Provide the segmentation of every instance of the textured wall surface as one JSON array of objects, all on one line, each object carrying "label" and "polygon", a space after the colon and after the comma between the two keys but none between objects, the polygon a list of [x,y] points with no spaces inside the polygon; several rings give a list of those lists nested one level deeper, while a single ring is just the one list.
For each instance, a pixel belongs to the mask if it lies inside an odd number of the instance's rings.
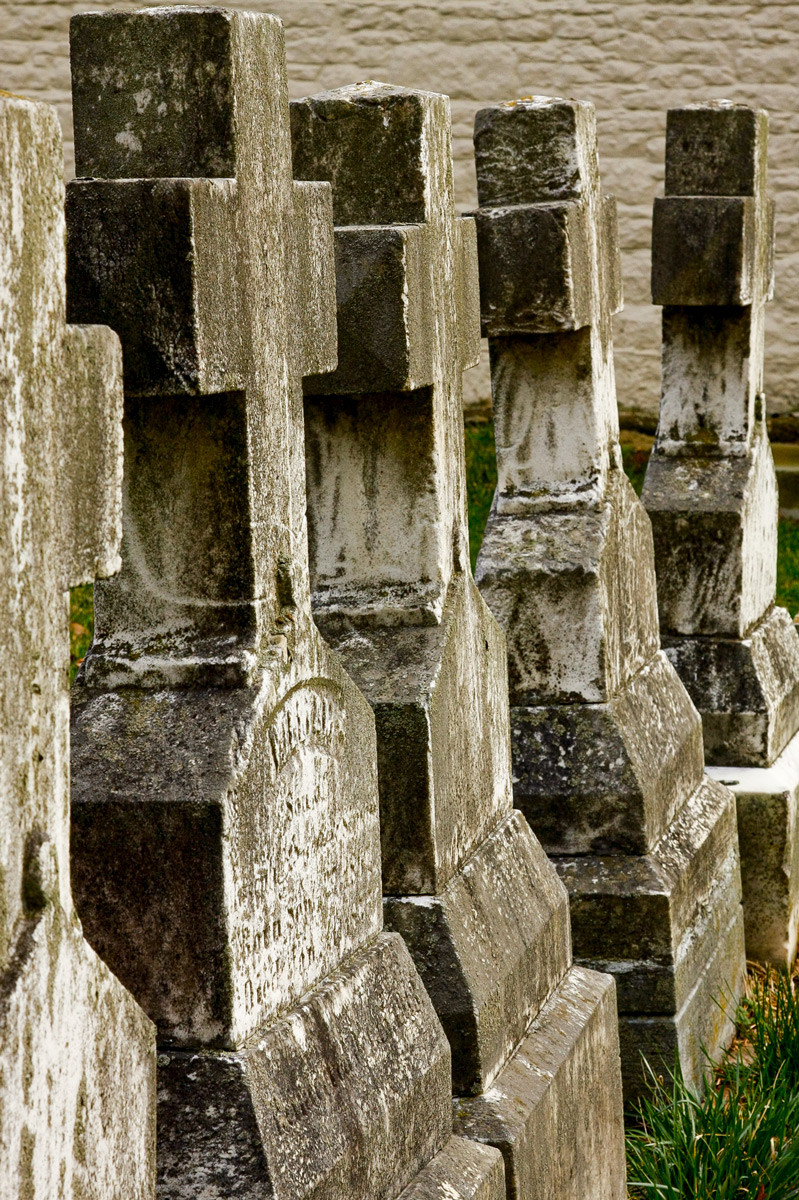
[{"label": "textured wall surface", "polygon": [[[228,0],[231,6],[275,11],[286,23],[290,88],[295,97],[369,77],[448,93],[452,99],[458,206],[470,209],[476,201],[470,137],[476,107],[534,92],[593,100],[597,107],[604,188],[617,194],[627,308],[615,321],[619,402],[626,407],[656,408],[659,389],[659,312],[649,304],[649,263],[652,196],[662,189],[665,109],[694,100],[725,97],[760,104],[771,112],[771,190],[777,197],[777,288],[767,325],[766,382],[769,412],[799,408],[799,375],[794,366],[793,346],[799,332],[799,69],[799,0],[659,0],[573,0],[567,5],[548,0],[347,0]],[[67,29],[71,13],[113,5],[65,0],[0,1],[0,88],[55,103],[61,116],[66,140],[68,176],[72,173]],[[489,390],[486,363],[466,375],[467,397]]]}]

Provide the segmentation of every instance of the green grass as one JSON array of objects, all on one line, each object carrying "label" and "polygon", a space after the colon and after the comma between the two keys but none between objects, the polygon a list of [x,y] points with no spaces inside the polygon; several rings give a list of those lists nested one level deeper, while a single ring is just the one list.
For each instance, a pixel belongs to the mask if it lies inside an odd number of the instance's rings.
[{"label": "green grass", "polygon": [[799,1001],[796,994],[796,981],[788,971],[750,974],[749,992],[738,1013],[739,1038],[713,1075],[711,1083],[699,1097],[686,1086],[678,1066],[667,1079],[650,1072],[649,1090],[637,1109],[637,1118],[627,1132],[629,1200],[744,1200],[797,1200],[799,1196]]},{"label": "green grass", "polygon": [[467,426],[465,439],[470,551],[472,570],[481,544],[497,481],[497,476],[493,421]]},{"label": "green grass", "polygon": [[70,683],[73,681],[81,661],[87,652],[92,641],[94,617],[93,587],[90,583],[72,589],[70,595]]}]

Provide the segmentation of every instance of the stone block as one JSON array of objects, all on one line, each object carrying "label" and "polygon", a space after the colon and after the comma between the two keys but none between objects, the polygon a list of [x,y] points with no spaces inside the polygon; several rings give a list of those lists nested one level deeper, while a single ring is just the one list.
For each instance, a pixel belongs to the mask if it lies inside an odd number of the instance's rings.
[{"label": "stone block", "polygon": [[209,1200],[272,1195],[278,1200],[303,1200],[324,1195],[332,1200],[392,1200],[449,1142],[451,1127],[449,1049],[409,955],[400,937],[385,933],[312,990],[293,1009],[232,1052],[162,1052],[159,1056],[159,1194],[171,1200],[187,1200],[201,1194]]},{"label": "stone block", "polygon": [[742,306],[751,303],[755,252],[755,203],[752,197],[725,196],[656,197],[653,212],[652,302],[659,305],[712,306],[735,305]]},{"label": "stone block", "polygon": [[796,957],[799,920],[799,734],[796,734],[769,767],[708,766],[708,774],[731,788],[736,797],[747,958],[781,967],[791,967]]},{"label": "stone block", "polygon": [[490,515],[475,575],[482,594],[506,632],[510,698],[514,706],[604,702],[624,688],[660,648],[649,523],[623,471],[611,473],[604,503],[584,514],[578,524],[569,512],[542,513],[534,517],[503,512],[498,503]]},{"label": "stone block", "polygon": [[[77,176],[130,180],[143,177],[186,178],[226,178],[236,176],[240,129],[236,125],[235,43],[238,32],[223,9],[206,8],[195,12],[175,6],[166,20],[143,23],[138,13],[115,13],[113,21],[98,13],[82,14],[71,22],[70,41]],[[169,62],[169,84],[165,83],[164,64]]]},{"label": "stone block", "polygon": [[734,1036],[737,1006],[745,985],[744,926],[740,907],[685,1003],[676,1014],[668,1016],[620,1014],[619,1031],[625,1105],[633,1105],[640,1095],[647,1075],[642,1057],[658,1072],[672,1071],[678,1054],[685,1081],[697,1092]]},{"label": "stone block", "polygon": [[398,1200],[504,1200],[506,1193],[503,1158],[499,1150],[465,1138],[453,1137],[408,1188],[404,1190]]},{"label": "stone block", "polygon": [[305,395],[414,390],[433,383],[434,312],[427,231],[423,225],[363,227],[338,227],[335,237],[335,259],[339,360],[335,372],[305,378]]},{"label": "stone block", "polygon": [[591,311],[588,234],[583,206],[572,200],[551,203],[529,204],[477,210],[475,216],[477,224],[483,336],[491,336],[512,333],[545,333],[576,330],[590,323]]},{"label": "stone block", "polygon": [[462,864],[511,810],[511,784],[507,752],[507,706],[503,637],[471,580],[461,577],[452,581],[441,625],[353,629],[347,618],[317,617],[321,629],[374,709],[378,734],[378,766],[384,895],[430,895],[441,892]]},{"label": "stone block", "polygon": [[478,246],[475,216],[464,216],[455,224],[456,238],[456,250],[459,264],[456,270],[458,349],[459,362],[462,372],[479,364],[481,351],[480,293],[478,262]]},{"label": "stone block", "polygon": [[475,116],[474,147],[480,208],[489,208],[581,199],[598,176],[598,162],[596,151],[595,115],[592,105],[568,100],[538,96],[481,109]]},{"label": "stone block", "polygon": [[659,617],[663,636],[689,635],[720,638],[746,638],[773,602],[776,583],[777,491],[772,457],[764,429],[749,450],[733,455],[675,455],[654,453],[650,459],[642,497],[651,520],[656,551]]},{"label": "stone block", "polygon": [[[532,1196],[548,1200],[622,1200],[626,1193],[620,1087],[618,1074],[619,1046],[613,982],[608,976],[573,967],[546,1007],[539,1014],[513,1058],[488,1091],[479,1097],[455,1099],[455,1132],[499,1148],[503,1154],[509,1200]],[[575,1146],[575,1155],[563,1154],[564,1145]]]},{"label": "stone block", "polygon": [[767,161],[768,119],[766,111],[723,101],[686,106],[668,111],[666,130],[666,167],[665,186],[666,194],[672,196],[754,196],[765,184]]},{"label": "stone block", "polygon": [[462,1097],[488,1090],[530,1025],[571,965],[568,898],[521,813],[513,812],[481,845],[437,896],[386,897],[384,908],[386,926],[403,935],[449,1039],[453,1060],[453,1091]]},{"label": "stone block", "polygon": [[556,858],[556,867],[570,894],[574,957],[584,965],[614,974],[617,981],[619,1012],[623,1014],[673,1014],[683,1007],[735,916],[740,915],[741,881],[738,858],[735,806],[731,792],[706,778],[648,856],[605,855]]},{"label": "stone block", "polygon": [[683,804],[701,782],[703,758],[701,721],[677,675],[661,651],[620,692],[605,704],[573,704],[511,707],[511,731],[514,767],[514,803],[523,812],[549,854],[645,854],[655,844]]},{"label": "stone block", "polygon": [[160,1046],[233,1048],[294,1002],[381,929],[380,883],[374,730],[370,709],[317,636],[316,670],[307,681],[289,672],[269,705],[255,688],[77,690],[73,703],[72,867],[75,892],[87,936],[158,1025]]},{"label": "stone block", "polygon": [[721,765],[764,768],[773,763],[799,727],[799,635],[786,609],[772,607],[743,640],[699,637],[664,638],[665,652],[679,674],[702,717],[706,762]]}]

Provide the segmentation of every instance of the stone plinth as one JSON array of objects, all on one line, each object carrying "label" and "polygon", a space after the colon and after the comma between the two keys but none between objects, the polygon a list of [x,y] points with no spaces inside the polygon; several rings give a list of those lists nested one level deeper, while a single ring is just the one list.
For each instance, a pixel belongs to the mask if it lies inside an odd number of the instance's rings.
[{"label": "stone plinth", "polygon": [[621,468],[610,318],[622,306],[614,204],[600,190],[594,112],[590,104],[536,97],[480,111],[474,126],[480,206],[477,216],[483,332],[489,336],[499,483],[477,564],[477,585],[507,634],[515,805],[526,815],[569,890],[575,958],[582,964],[613,973],[617,983],[625,1095],[633,1099],[642,1081],[640,1052],[671,1065],[677,1048],[687,1079],[698,1083],[704,1067],[702,1043],[713,1056],[728,1042],[744,969],[740,884],[733,796],[704,776],[701,721],[673,666],[660,648],[651,526]]},{"label": "stone plinth", "polygon": [[306,531],[301,376],[336,366],[332,205],[329,184],[293,181],[282,25],[275,17],[188,6],[79,17],[72,24],[78,179],[68,189],[69,304],[75,317],[102,316],[122,337],[125,371],[125,483],[121,573],[96,595],[95,641],[80,674],[73,707],[73,875],[87,932],[157,1023],[159,1044],[158,1177],[162,1197],[393,1200],[408,1187],[426,1188],[430,1171],[455,1193],[468,1166],[476,1195],[495,1196],[499,1155],[477,1157],[452,1138],[449,1046],[403,941],[382,929],[376,745],[373,712],[319,634],[311,617]]},{"label": "stone plinth", "polygon": [[4,616],[0,628],[0,1124],[0,1194],[30,1200],[118,1200],[155,1200],[155,1030],[133,998],[86,941],[73,905],[69,858],[69,587],[113,573],[119,565],[122,429],[122,363],[118,338],[109,329],[66,324],[63,157],[56,111],[0,92],[0,529],[0,602]]},{"label": "stone plinth", "polygon": [[446,97],[368,82],[292,104],[293,162],[300,177],[331,180],[335,221],[339,357],[337,371],[305,380],[306,441],[311,569],[314,617],[373,706],[377,725],[385,923],[404,936],[450,1041],[457,1132],[503,1151],[508,1197],[550,1193],[566,1198],[624,1196],[620,1078],[612,980],[572,966],[567,894],[522,815],[512,809],[505,647],[502,633],[476,589],[469,570],[460,374],[476,357],[479,332],[474,221],[456,219],[452,197],[449,105]]},{"label": "stone plinth", "polygon": [[720,768],[713,777],[735,779],[745,767],[746,786],[736,785],[748,956],[778,963],[792,962],[796,954],[799,895],[794,799],[799,781],[786,783],[796,755],[789,748],[799,729],[799,636],[786,610],[775,607],[778,499],[777,482],[766,430],[763,385],[763,309],[773,290],[774,203],[766,195],[768,114],[745,105],[717,102],[670,111],[667,122],[666,195],[654,201],[652,299],[663,307],[662,389],[659,427],[641,497],[653,521],[662,643],[703,718],[706,761]]}]

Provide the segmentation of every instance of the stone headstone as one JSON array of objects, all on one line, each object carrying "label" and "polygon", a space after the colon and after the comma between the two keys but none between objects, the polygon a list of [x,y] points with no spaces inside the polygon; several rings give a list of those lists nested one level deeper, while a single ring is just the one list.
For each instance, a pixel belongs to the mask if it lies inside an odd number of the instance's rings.
[{"label": "stone headstone", "polygon": [[69,587],[114,572],[119,565],[122,417],[121,357],[118,339],[110,330],[66,325],[63,162],[60,127],[54,109],[0,93],[0,524],[0,671],[0,1194],[34,1200],[84,1197],[88,1200],[152,1200],[155,1195],[155,1031],[135,1001],[85,941],[73,904],[69,862]]},{"label": "stone headstone", "polygon": [[337,371],[305,380],[308,501],[314,616],[372,705],[377,723],[383,881],[386,923],[404,936],[451,1042],[457,1132],[503,1149],[508,1196],[622,1197],[625,1190],[619,1062],[613,985],[608,978],[572,966],[567,895],[522,815],[512,809],[505,649],[501,631],[478,594],[468,565],[461,374],[478,356],[479,332],[474,221],[456,219],[452,192],[449,101],[447,97],[368,82],[292,103],[293,167],[302,178],[331,180],[335,221],[339,356]]},{"label": "stone headstone", "polygon": [[799,901],[799,636],[786,610],[775,606],[778,502],[776,478],[766,430],[763,385],[764,313],[773,288],[774,204],[766,195],[768,117],[762,110],[722,101],[671,110],[667,118],[666,193],[654,206],[652,278],[653,301],[663,306],[663,363],[660,421],[642,497],[652,522],[655,543],[661,635],[665,649],[703,718],[706,762],[737,792],[747,954],[754,959],[792,963],[796,953]]},{"label": "stone headstone", "polygon": [[407,1187],[414,1198],[446,1194],[495,1200],[502,1191],[502,1161],[452,1136],[449,1047],[402,938],[382,931],[377,773],[373,713],[313,626],[308,583],[301,376],[336,366],[332,209],[329,184],[293,181],[282,25],[272,16],[186,6],[77,17],[71,27],[78,178],[69,188],[69,292],[72,313],[101,315],[122,337],[125,379],[125,484],[121,574],[97,594],[95,642],[85,662],[73,711],[73,869],[87,931],[156,1022],[159,1041],[159,1186],[162,1197],[393,1200]]},{"label": "stone headstone", "polygon": [[477,585],[507,634],[515,804],[527,817],[569,889],[575,959],[616,975],[626,1096],[633,1097],[641,1083],[640,1051],[671,1066],[677,1048],[688,1081],[698,1081],[704,1064],[702,1045],[715,1054],[732,1033],[731,1002],[740,992],[744,968],[735,810],[730,792],[704,775],[700,718],[659,644],[652,538],[648,519],[621,468],[613,364],[611,316],[622,305],[613,200],[601,194],[593,105],[536,96],[483,110],[475,118],[475,146],[480,207],[477,216],[483,331],[489,337],[499,482],[476,569]]}]

